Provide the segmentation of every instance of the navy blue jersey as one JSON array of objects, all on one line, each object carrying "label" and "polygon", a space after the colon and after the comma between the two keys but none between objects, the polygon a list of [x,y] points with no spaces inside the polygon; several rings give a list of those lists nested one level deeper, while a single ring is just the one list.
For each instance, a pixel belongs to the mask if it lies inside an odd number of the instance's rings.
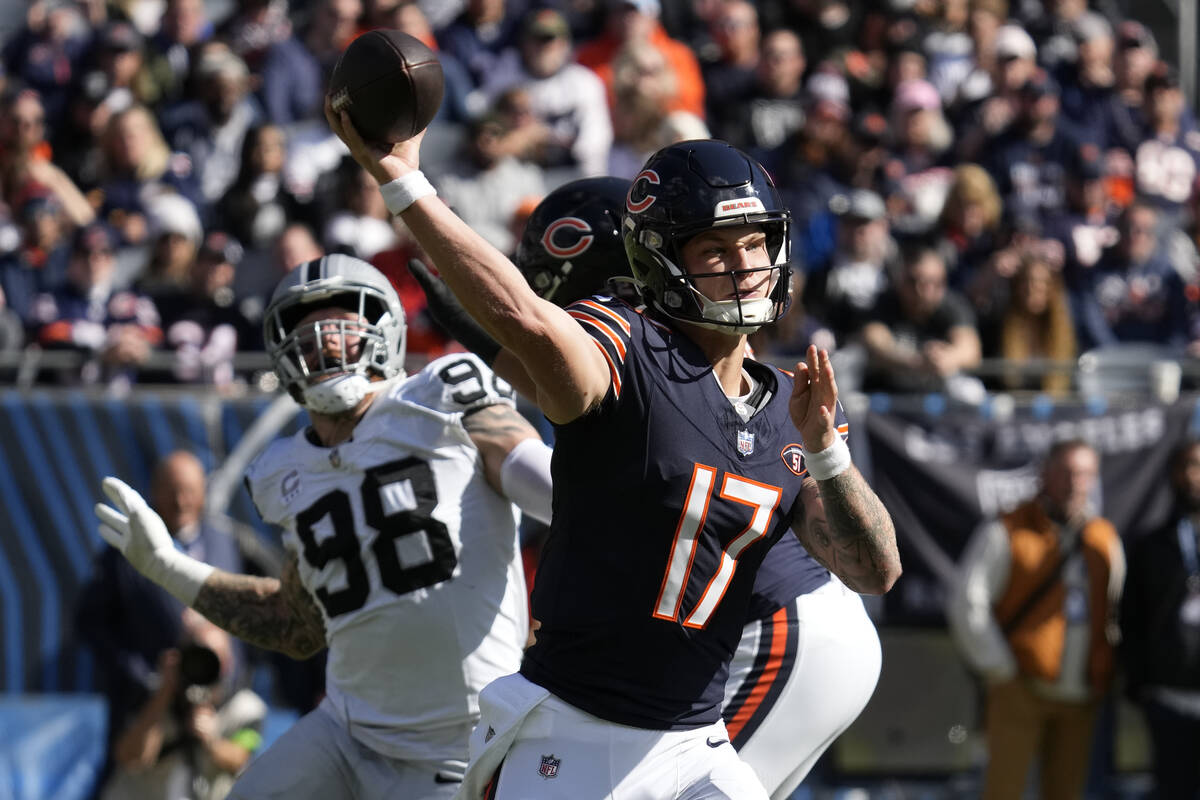
[{"label": "navy blue jersey", "polygon": [[747,423],[738,417],[714,376],[708,359],[688,338],[615,298],[593,297],[568,308],[603,350],[612,372],[611,388],[599,408],[555,430],[553,528],[544,548],[533,595],[533,616],[541,622],[536,644],[527,651],[521,673],[578,708],[609,721],[650,729],[691,728],[717,721],[729,663],[746,623],[755,573],[766,552],[788,531],[804,474],[799,435],[787,411],[792,379],[784,372],[748,361],[771,394]]},{"label": "navy blue jersey", "polygon": [[[784,535],[772,548],[758,569],[751,595],[746,623],[752,622],[770,617],[783,607],[790,604],[798,597],[825,585],[830,579],[829,571],[812,557],[795,536]],[[848,439],[849,425],[844,410],[839,400],[835,413],[835,421],[839,434],[844,441]],[[801,463],[802,474],[806,471]]]}]

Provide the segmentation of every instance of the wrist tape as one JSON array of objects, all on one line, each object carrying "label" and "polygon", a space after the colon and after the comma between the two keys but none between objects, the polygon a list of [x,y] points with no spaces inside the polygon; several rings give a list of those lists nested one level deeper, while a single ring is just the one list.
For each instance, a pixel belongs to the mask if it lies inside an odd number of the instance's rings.
[{"label": "wrist tape", "polygon": [[407,174],[380,186],[380,192],[390,213],[397,216],[407,209],[417,200],[423,197],[436,195],[436,190],[421,171],[418,170]]},{"label": "wrist tape", "polygon": [[802,449],[805,466],[810,476],[819,481],[834,477],[846,471],[851,466],[851,455],[848,447],[842,436],[837,436],[834,443],[825,449],[816,452],[812,452]]}]

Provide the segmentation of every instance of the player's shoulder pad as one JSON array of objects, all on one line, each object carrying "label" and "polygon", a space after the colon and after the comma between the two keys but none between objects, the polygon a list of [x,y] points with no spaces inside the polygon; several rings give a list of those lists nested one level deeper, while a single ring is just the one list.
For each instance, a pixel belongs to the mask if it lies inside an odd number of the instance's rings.
[{"label": "player's shoulder pad", "polygon": [[405,382],[399,394],[399,399],[443,413],[465,413],[499,403],[515,406],[513,388],[473,353],[465,352],[443,356],[432,361]]},{"label": "player's shoulder pad", "polygon": [[304,435],[303,431],[299,431],[291,436],[277,439],[271,442],[249,463],[244,474],[244,483],[259,514],[265,521],[275,524],[278,516],[273,510],[279,499],[287,500],[292,487],[299,487],[299,473],[296,459],[293,454],[295,438]]}]

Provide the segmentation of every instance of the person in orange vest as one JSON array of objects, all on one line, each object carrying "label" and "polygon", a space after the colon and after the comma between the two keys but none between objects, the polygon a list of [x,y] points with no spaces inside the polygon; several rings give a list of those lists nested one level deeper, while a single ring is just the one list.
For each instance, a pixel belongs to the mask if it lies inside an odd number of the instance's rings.
[{"label": "person in orange vest", "polygon": [[1053,444],[1042,464],[1040,488],[1037,495],[1009,512],[984,522],[969,541],[948,596],[947,615],[951,632],[970,666],[983,677],[986,685],[986,737],[989,755],[982,796],[986,800],[1021,797],[1033,762],[1040,761],[1040,797],[1066,800],[1083,797],[1097,711],[1110,686],[1114,667],[1115,622],[1125,571],[1123,548],[1114,526],[1097,513],[1092,501],[1099,474],[1099,453],[1084,440],[1068,440]]}]

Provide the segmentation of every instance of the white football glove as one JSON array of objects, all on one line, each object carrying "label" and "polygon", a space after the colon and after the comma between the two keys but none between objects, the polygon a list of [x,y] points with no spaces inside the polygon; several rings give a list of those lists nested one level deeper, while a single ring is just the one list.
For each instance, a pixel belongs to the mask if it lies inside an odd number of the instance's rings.
[{"label": "white football glove", "polygon": [[152,510],[141,495],[118,478],[106,477],[102,483],[102,489],[116,507],[115,509],[103,503],[96,503],[94,510],[100,521],[99,532],[103,539],[121,552],[135,569],[170,593],[186,605],[191,606],[206,579],[215,570],[212,566],[192,558],[177,550],[172,538],[160,516]]}]

